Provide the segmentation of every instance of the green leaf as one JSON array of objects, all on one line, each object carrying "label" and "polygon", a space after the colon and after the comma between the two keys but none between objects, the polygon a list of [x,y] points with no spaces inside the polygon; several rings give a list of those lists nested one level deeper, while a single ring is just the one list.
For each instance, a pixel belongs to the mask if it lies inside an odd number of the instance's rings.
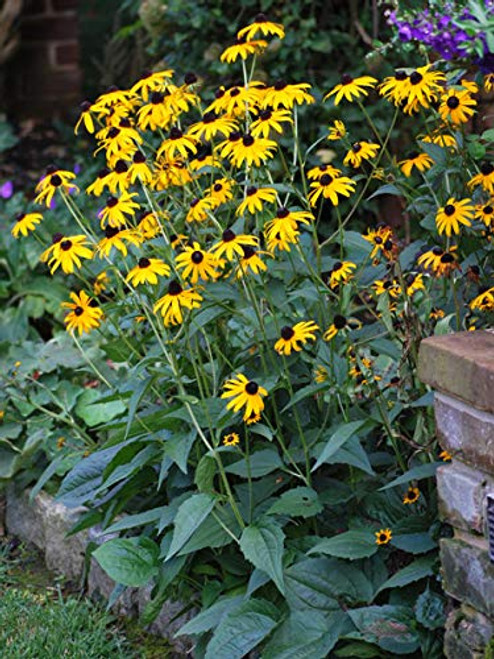
[{"label": "green leaf", "polygon": [[423,557],[416,560],[409,565],[403,568],[397,572],[385,582],[381,585],[376,594],[387,588],[396,588],[404,586],[433,574],[433,570],[432,567],[436,560],[436,555]]},{"label": "green leaf", "polygon": [[194,479],[194,483],[200,492],[213,492],[214,488],[214,480],[217,470],[217,464],[215,459],[211,455],[205,454],[201,458],[196,468]]},{"label": "green leaf", "polygon": [[290,398],[290,402],[281,410],[281,414],[285,413],[289,409],[294,405],[303,400],[307,397],[313,395],[319,391],[327,388],[327,383],[319,383],[317,384],[312,384],[304,387],[298,390],[294,396]]},{"label": "green leaf", "polygon": [[333,556],[352,560],[369,557],[376,553],[378,548],[375,542],[375,537],[371,530],[351,530],[335,536],[331,538],[327,538],[316,544],[308,553],[309,555],[319,553],[327,554]]},{"label": "green leaf", "polygon": [[97,549],[92,554],[104,571],[117,583],[132,587],[145,586],[158,571],[158,565],[157,561],[159,552],[157,545],[148,538],[143,538],[140,545],[136,538],[128,539],[122,539],[118,538],[107,541]]},{"label": "green leaf", "polygon": [[447,157],[447,150],[439,145],[429,142],[420,141],[419,143],[424,152],[432,158],[436,164],[444,166],[446,165]]},{"label": "green leaf", "polygon": [[317,610],[328,613],[341,610],[338,602],[334,596],[334,592],[330,585],[332,570],[334,566],[327,558],[311,558],[295,564],[285,570],[286,599],[292,612],[296,612],[306,609],[312,611]]},{"label": "green leaf", "polygon": [[377,189],[374,193],[367,198],[367,202],[368,201],[378,196],[387,194],[388,195],[398,196],[402,196],[401,191],[395,185],[391,184],[386,184]]},{"label": "green leaf", "polygon": [[399,485],[406,484],[413,480],[420,480],[434,476],[438,467],[445,463],[439,462],[430,463],[414,467],[384,486],[380,488],[380,491],[395,487]]},{"label": "green leaf", "polygon": [[[252,478],[258,478],[270,473],[275,470],[283,466],[280,456],[276,450],[271,448],[258,451],[250,455],[250,474]],[[249,473],[246,459],[242,459],[226,467],[225,471],[247,478]]]},{"label": "green leaf", "polygon": [[[184,545],[179,552],[180,555],[191,553],[204,548],[215,548],[224,546],[229,544],[233,541],[231,535],[225,531],[222,524],[232,532],[236,538],[240,535],[240,530],[238,522],[229,506],[217,507],[214,511],[214,515],[210,515],[199,525],[190,538]],[[221,524],[216,518],[221,519]]]},{"label": "green leaf", "polygon": [[233,613],[244,600],[243,596],[236,596],[232,597],[223,597],[205,610],[201,612],[181,627],[175,636],[186,635],[191,635],[202,634],[215,628],[227,613]]},{"label": "green leaf", "polygon": [[164,507],[159,507],[148,510],[144,512],[126,516],[105,529],[105,534],[115,533],[120,531],[147,525],[148,524],[156,522],[160,519]]},{"label": "green leaf", "polygon": [[335,454],[351,437],[355,435],[360,428],[365,424],[365,420],[361,420],[344,424],[338,427],[336,431],[332,434],[324,447],[311,471],[313,472]]},{"label": "green leaf", "polygon": [[264,600],[251,598],[232,611],[222,619],[206,649],[205,659],[242,659],[264,639],[277,626],[279,617],[279,609],[272,604]]},{"label": "green leaf", "polygon": [[240,547],[246,559],[248,560],[256,567],[267,572],[283,595],[285,591],[282,565],[284,534],[280,526],[269,520],[262,520],[256,524],[248,526],[244,529],[240,541]]},{"label": "green leaf", "polygon": [[381,651],[376,646],[361,642],[351,642],[344,646],[334,651],[335,657],[344,657],[350,659],[370,659],[383,657]]},{"label": "green leaf", "polygon": [[86,424],[90,427],[96,426],[109,421],[122,414],[126,411],[126,405],[120,400],[114,400],[110,402],[96,402],[101,396],[97,390],[89,389],[80,396],[77,402],[75,409],[76,414],[85,421]]},{"label": "green leaf", "polygon": [[431,591],[428,587],[417,599],[414,609],[415,614],[418,622],[428,629],[432,630],[441,629],[444,625],[446,620],[445,607],[445,599],[440,594]]},{"label": "green leaf", "polygon": [[283,493],[280,497],[268,510],[266,514],[283,514],[295,517],[299,516],[305,518],[313,516],[319,513],[324,509],[319,499],[317,494],[312,488],[304,487],[297,487]]},{"label": "green leaf", "polygon": [[437,543],[432,538],[429,533],[422,533],[410,533],[393,535],[391,545],[401,550],[414,554],[419,554],[428,552],[437,547]]},{"label": "green leaf", "polygon": [[172,542],[166,558],[167,561],[178,552],[192,535],[197,528],[211,512],[215,504],[216,500],[212,495],[202,493],[193,495],[181,504],[175,518]]},{"label": "green leaf", "polygon": [[374,606],[348,610],[348,614],[359,631],[364,640],[378,645],[383,649],[398,655],[411,653],[416,651],[420,644],[418,634],[413,628],[413,622],[411,611],[406,607],[385,605],[383,606]]}]

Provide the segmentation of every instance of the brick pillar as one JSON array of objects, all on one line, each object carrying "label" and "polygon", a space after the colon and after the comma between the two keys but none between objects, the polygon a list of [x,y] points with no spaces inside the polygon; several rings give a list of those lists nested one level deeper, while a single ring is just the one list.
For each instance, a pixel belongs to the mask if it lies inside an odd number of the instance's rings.
[{"label": "brick pillar", "polygon": [[486,647],[494,643],[494,566],[489,557],[488,535],[486,515],[487,494],[494,496],[494,330],[430,337],[421,343],[419,365],[419,378],[436,390],[434,405],[438,436],[441,446],[453,456],[452,462],[438,468],[437,479],[440,517],[453,527],[453,537],[440,540],[440,552],[444,590],[458,603],[446,622],[445,654],[448,659],[480,659],[486,656]]},{"label": "brick pillar", "polygon": [[77,0],[25,0],[20,23],[20,46],[16,55],[10,63],[7,79],[8,99],[9,110],[17,117],[53,117],[66,115],[80,100],[81,75],[79,65],[79,54],[77,12]]}]

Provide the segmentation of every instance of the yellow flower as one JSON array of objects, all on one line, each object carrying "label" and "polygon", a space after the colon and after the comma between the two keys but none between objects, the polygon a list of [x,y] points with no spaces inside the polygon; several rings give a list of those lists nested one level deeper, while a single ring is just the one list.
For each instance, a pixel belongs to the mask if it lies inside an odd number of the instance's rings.
[{"label": "yellow flower", "polygon": [[239,39],[244,38],[247,40],[251,40],[259,34],[263,36],[276,36],[283,40],[285,33],[284,28],[282,24],[270,22],[264,13],[258,13],[256,16],[252,24],[245,27],[238,31],[237,36]]},{"label": "yellow flower", "polygon": [[257,251],[251,245],[242,246],[243,252],[243,256],[240,260],[236,269],[236,278],[239,279],[249,273],[249,271],[255,274],[259,274],[260,270],[265,271],[268,267],[260,258]]},{"label": "yellow flower", "polygon": [[422,107],[429,108],[431,103],[437,100],[442,90],[442,84],[447,79],[442,72],[430,71],[431,63],[413,71],[409,76],[402,100],[406,100],[405,112],[410,114]]},{"label": "yellow flower", "polygon": [[163,141],[157,152],[157,157],[159,158],[163,155],[170,160],[178,155],[185,159],[191,154],[195,154],[197,151],[197,138],[191,135],[186,135],[177,127],[173,127],[169,134],[169,138]]},{"label": "yellow flower", "polygon": [[434,321],[441,320],[439,319],[444,318],[445,314],[444,310],[441,309],[433,306],[429,314],[429,318]]},{"label": "yellow flower", "polygon": [[456,250],[457,252],[457,246],[451,246],[449,250],[444,250],[440,247],[436,247],[423,253],[418,259],[418,264],[422,266],[424,269],[431,270],[436,277],[447,276],[454,270],[458,268]]},{"label": "yellow flower", "polygon": [[97,275],[92,284],[93,288],[93,295],[98,296],[107,289],[110,280],[106,271],[103,271]]},{"label": "yellow flower", "polygon": [[375,532],[376,540],[376,544],[381,545],[388,544],[392,538],[392,533],[391,529],[387,528],[386,529],[382,529],[377,532]]},{"label": "yellow flower", "polygon": [[98,242],[97,250],[99,254],[100,258],[109,257],[111,251],[113,247],[119,251],[125,256],[127,255],[128,251],[126,243],[127,242],[137,247],[139,247],[141,243],[141,238],[138,232],[132,229],[128,229],[124,226],[120,227],[115,227],[107,226],[105,229],[105,237]]},{"label": "yellow flower", "polygon": [[266,222],[264,229],[264,233],[268,250],[272,252],[277,248],[283,251],[290,251],[290,244],[294,244],[298,242],[299,233],[298,228],[299,223],[308,225],[314,220],[314,216],[310,213],[306,211],[292,211],[282,206],[278,210],[275,218]]},{"label": "yellow flower", "polygon": [[410,505],[414,503],[418,500],[420,496],[420,492],[418,488],[416,487],[409,487],[407,491],[403,496],[403,504],[408,505]]},{"label": "yellow flower", "polygon": [[489,288],[481,293],[469,303],[470,309],[474,310],[478,309],[485,312],[494,310],[494,287]]},{"label": "yellow flower", "polygon": [[106,223],[107,224],[112,227],[119,227],[126,224],[127,219],[125,215],[135,216],[135,211],[140,208],[139,204],[132,199],[137,196],[137,193],[128,193],[124,192],[119,198],[112,196],[108,197],[105,207],[100,211],[98,215],[100,219],[101,228],[105,228]]},{"label": "yellow flower", "polygon": [[284,109],[275,110],[268,108],[259,111],[259,113],[250,126],[251,134],[255,137],[261,137],[268,138],[271,131],[274,131],[281,135],[283,131],[282,123],[289,123],[293,124],[293,120],[289,111]]},{"label": "yellow flower", "polygon": [[480,167],[480,172],[468,181],[468,185],[470,188],[474,188],[480,185],[491,195],[494,195],[494,167],[492,163],[488,162],[484,162]]},{"label": "yellow flower", "polygon": [[361,327],[361,323],[357,319],[351,318],[347,319],[344,315],[336,314],[333,319],[333,322],[326,331],[323,336],[324,341],[331,341],[339,333],[345,330],[355,328],[357,329]]},{"label": "yellow flower", "polygon": [[341,176],[342,171],[329,164],[322,164],[310,169],[307,173],[307,177],[311,180],[320,180],[323,176],[327,174],[334,178]]},{"label": "yellow flower", "polygon": [[30,231],[34,231],[37,225],[43,220],[43,216],[39,213],[33,212],[35,213],[25,213],[19,214],[16,218],[16,223],[12,226],[11,233],[14,238],[18,238],[20,233],[24,237],[28,235]]},{"label": "yellow flower", "polygon": [[183,270],[182,275],[185,280],[190,279],[194,285],[200,278],[205,281],[217,279],[222,274],[216,270],[221,264],[214,255],[202,249],[198,243],[194,242],[192,246],[186,246],[183,252],[176,257],[176,262],[178,270]]},{"label": "yellow flower", "polygon": [[371,285],[377,296],[379,296],[387,293],[390,297],[395,299],[400,295],[401,291],[401,287],[396,279],[386,279],[382,280],[377,280]]},{"label": "yellow flower", "polygon": [[404,70],[397,70],[394,76],[386,77],[379,87],[379,94],[383,96],[388,100],[392,101],[397,106],[401,104],[405,96],[406,96],[409,83],[408,76]]},{"label": "yellow flower", "polygon": [[486,204],[480,204],[476,206],[475,218],[480,220],[488,227],[493,224],[494,212],[494,200],[492,200]]},{"label": "yellow flower", "polygon": [[98,172],[97,177],[94,182],[89,185],[85,191],[89,194],[93,194],[96,196],[100,196],[108,185],[108,179],[111,173],[109,169],[105,167]]},{"label": "yellow flower", "polygon": [[484,76],[483,84],[485,91],[490,92],[494,89],[494,73],[490,73]]},{"label": "yellow flower", "polygon": [[265,84],[258,81],[250,81],[248,86],[234,85],[228,89],[221,87],[215,93],[215,100],[206,108],[206,112],[213,111],[217,113],[224,113],[229,116],[234,117],[244,117],[248,108],[250,110],[253,106],[257,106],[261,102],[264,92]]},{"label": "yellow flower", "polygon": [[248,245],[256,248],[259,243],[258,237],[242,234],[237,236],[232,229],[226,229],[222,235],[222,239],[211,248],[211,252],[218,260],[224,255],[228,261],[235,261],[244,257],[243,245]]},{"label": "yellow flower", "polygon": [[245,193],[245,197],[236,210],[236,215],[244,215],[246,211],[254,215],[257,211],[261,212],[263,209],[263,202],[270,203],[274,203],[276,199],[276,191],[272,188],[258,188],[254,186],[246,187]]},{"label": "yellow flower", "polygon": [[239,444],[240,442],[240,438],[238,434],[234,432],[233,432],[224,436],[222,442],[224,446],[235,446]]},{"label": "yellow flower", "polygon": [[458,145],[454,136],[446,133],[441,132],[440,130],[436,130],[430,135],[426,135],[419,138],[423,142],[436,144],[444,148],[448,148],[453,149]]},{"label": "yellow flower", "polygon": [[334,264],[329,275],[329,284],[331,288],[335,288],[341,283],[347,282],[353,276],[352,270],[356,269],[356,264],[352,262],[348,261],[338,261],[334,263]]},{"label": "yellow flower", "polygon": [[220,57],[221,62],[233,63],[240,57],[242,60],[246,60],[249,56],[261,53],[268,45],[267,41],[262,40],[248,41],[243,38],[237,38],[236,42],[223,51]]},{"label": "yellow flower", "polygon": [[152,285],[158,285],[158,276],[168,276],[170,273],[170,267],[160,259],[153,258],[141,257],[138,262],[138,265],[131,269],[126,277],[126,281],[131,283],[134,287],[144,283],[148,283]]},{"label": "yellow flower", "polygon": [[186,217],[186,222],[192,222],[194,221],[201,222],[207,219],[209,211],[215,207],[215,200],[211,197],[204,197],[203,199],[195,198],[190,202],[188,211]]},{"label": "yellow flower", "polygon": [[368,229],[368,234],[363,236],[364,239],[373,244],[373,248],[369,257],[374,258],[378,252],[382,252],[386,258],[388,258],[393,246],[393,232],[391,228],[387,226],[381,226],[376,229],[378,230]]},{"label": "yellow flower", "polygon": [[73,333],[76,329],[81,336],[84,333],[88,333],[93,329],[99,327],[103,316],[103,312],[97,305],[93,299],[91,298],[83,290],[78,293],[71,292],[70,295],[72,302],[65,302],[61,303],[62,308],[72,309],[64,318],[67,331]]},{"label": "yellow flower", "polygon": [[169,283],[168,292],[156,302],[153,308],[154,313],[160,312],[164,320],[165,327],[183,323],[183,309],[191,309],[199,308],[202,298],[193,288],[185,289],[175,280]]},{"label": "yellow flower", "polygon": [[329,127],[329,134],[327,139],[331,141],[336,141],[342,139],[346,134],[346,128],[344,123],[339,120],[335,120],[332,126]]},{"label": "yellow flower", "polygon": [[153,178],[153,174],[146,161],[145,155],[139,150],[137,150],[133,157],[132,165],[130,167],[128,171],[128,179],[131,184],[137,183],[135,181],[140,181],[141,183],[146,185],[152,182]]},{"label": "yellow flower", "polygon": [[166,189],[171,186],[185,186],[193,180],[184,162],[181,158],[175,158],[161,157],[155,164],[156,169],[155,174],[154,187],[158,190]]},{"label": "yellow flower", "polygon": [[423,275],[419,273],[420,274],[410,274],[406,279],[406,292],[408,296],[412,296],[416,292],[420,290],[425,290],[425,287],[423,279]]},{"label": "yellow flower", "polygon": [[318,365],[314,370],[314,378],[315,382],[319,384],[327,381],[329,376],[328,371],[324,366]]},{"label": "yellow flower", "polygon": [[323,99],[325,101],[335,94],[334,103],[336,107],[344,98],[351,103],[352,101],[368,95],[368,88],[372,88],[379,82],[374,78],[370,76],[363,76],[355,78],[346,73],[341,76],[341,82],[334,87]]},{"label": "yellow flower", "polygon": [[276,111],[280,106],[290,110],[294,105],[300,105],[304,103],[311,104],[315,102],[314,97],[307,92],[311,87],[309,83],[289,84],[282,79],[277,81],[274,85],[266,90],[262,104],[262,108],[272,108]]},{"label": "yellow flower", "polygon": [[94,122],[91,113],[92,104],[88,101],[81,102],[81,113],[77,122],[74,129],[74,133],[77,134],[82,123],[86,129],[88,133],[93,134],[95,129]]},{"label": "yellow flower", "polygon": [[120,159],[115,162],[114,170],[110,172],[106,178],[106,183],[110,192],[115,195],[118,189],[122,193],[126,192],[129,187],[129,168],[127,164],[124,160]]},{"label": "yellow flower", "polygon": [[452,456],[448,451],[444,450],[439,454],[439,457],[444,461],[450,461],[452,460]]},{"label": "yellow flower", "polygon": [[241,408],[245,407],[243,418],[244,421],[249,421],[251,417],[259,417],[264,408],[264,403],[262,397],[268,394],[267,390],[252,380],[248,380],[243,374],[239,373],[236,377],[226,381],[224,386],[225,392],[221,395],[221,399],[232,398],[227,405],[227,409],[233,409],[234,412],[238,412]]},{"label": "yellow flower", "polygon": [[411,152],[405,160],[399,162],[398,164],[401,170],[406,177],[411,177],[413,168],[419,169],[419,172],[423,172],[430,168],[434,163],[433,159],[427,154],[423,152]]},{"label": "yellow flower", "polygon": [[351,148],[347,153],[343,161],[345,165],[349,164],[355,168],[359,168],[364,160],[369,160],[375,157],[380,148],[379,144],[365,142],[364,140],[353,144]]},{"label": "yellow flower", "polygon": [[80,268],[82,264],[80,259],[91,259],[93,255],[92,249],[88,247],[87,239],[85,235],[78,235],[66,237],[58,233],[53,236],[53,244],[41,254],[40,259],[43,262],[47,262],[52,275],[61,266],[64,273],[69,274],[74,273],[74,265]]},{"label": "yellow flower", "polygon": [[269,158],[272,158],[277,147],[277,143],[272,140],[261,138],[256,138],[247,132],[241,139],[234,143],[229,158],[235,167],[240,168],[245,164],[250,167],[254,165],[258,167]]},{"label": "yellow flower", "polygon": [[63,191],[68,194],[79,190],[75,184],[69,182],[75,178],[75,174],[69,171],[58,169],[52,165],[46,168],[46,175],[40,180],[35,189],[38,194],[35,198],[36,203],[44,204],[49,208],[57,190]]},{"label": "yellow flower", "polygon": [[151,71],[146,71],[136,83],[131,87],[130,92],[133,95],[140,95],[143,101],[147,103],[150,93],[161,91],[165,88],[167,83],[173,76],[174,71],[170,69],[160,71],[153,72]]},{"label": "yellow flower", "polygon": [[211,199],[213,203],[213,208],[216,208],[222,204],[225,203],[233,198],[232,189],[235,183],[232,179],[224,178],[216,180],[209,188],[205,190],[205,195]]},{"label": "yellow flower", "polygon": [[[136,230],[141,240],[149,240],[157,236],[160,232],[161,227],[159,217],[154,213],[150,211],[143,213],[140,217]],[[161,215],[165,220],[169,218],[168,214],[163,212]]]},{"label": "yellow flower", "polygon": [[319,179],[311,183],[309,187],[313,188],[308,197],[311,206],[315,206],[318,200],[321,196],[326,199],[330,199],[331,203],[336,207],[339,203],[339,196],[350,197],[355,191],[356,182],[345,176],[334,177],[325,172]]},{"label": "yellow flower", "polygon": [[471,226],[471,220],[474,214],[474,207],[470,205],[472,200],[466,199],[457,201],[452,197],[447,202],[445,206],[439,208],[436,217],[436,226],[440,235],[445,233],[448,238],[453,234],[460,234],[460,225]]},{"label": "yellow flower", "polygon": [[239,128],[236,121],[225,115],[219,116],[213,111],[209,111],[204,114],[202,120],[192,125],[188,130],[188,134],[200,139],[211,140],[218,135],[222,135],[226,137]]},{"label": "yellow flower", "polygon": [[275,344],[274,349],[279,354],[290,355],[292,351],[301,351],[303,345],[309,340],[315,340],[316,336],[314,332],[320,328],[312,321],[303,321],[291,326],[287,325],[281,328],[281,336]]},{"label": "yellow flower", "polygon": [[439,107],[439,113],[443,121],[449,121],[455,126],[468,122],[475,113],[474,108],[478,103],[473,99],[468,91],[459,91],[451,88],[448,92],[441,97],[441,103]]}]

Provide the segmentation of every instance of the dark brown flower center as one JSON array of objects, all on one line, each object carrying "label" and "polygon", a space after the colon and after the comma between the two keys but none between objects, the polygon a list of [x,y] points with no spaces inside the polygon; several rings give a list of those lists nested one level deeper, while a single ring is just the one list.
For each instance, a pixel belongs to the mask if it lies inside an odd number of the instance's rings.
[{"label": "dark brown flower center", "polygon": [[197,251],[193,251],[191,255],[191,259],[194,264],[199,265],[204,259],[204,254],[202,251],[196,250]]},{"label": "dark brown flower center", "polygon": [[171,281],[168,287],[168,294],[172,296],[176,296],[180,294],[183,290],[180,284],[175,280]]},{"label": "dark brown flower center", "polygon": [[352,83],[353,81],[353,79],[351,75],[347,73],[344,73],[341,77],[341,83],[342,85],[346,85]]},{"label": "dark brown flower center", "polygon": [[343,329],[347,325],[347,321],[345,317],[341,315],[335,315],[333,323],[336,329],[339,330]]},{"label": "dark brown flower center", "polygon": [[112,139],[119,135],[120,131],[120,130],[118,127],[112,126],[108,132],[108,137]]},{"label": "dark brown flower center", "polygon": [[446,264],[451,263],[454,261],[454,257],[453,255],[449,253],[445,253],[441,258],[441,263]]},{"label": "dark brown flower center", "polygon": [[343,265],[341,261],[337,261],[333,266],[332,271],[335,272],[336,272],[341,269]]},{"label": "dark brown flower center", "polygon": [[51,175],[50,182],[52,186],[57,187],[61,185],[62,184],[62,180],[60,176],[57,174]]},{"label": "dark brown flower center", "polygon": [[494,169],[494,167],[491,163],[483,162],[480,168],[481,173],[485,176],[488,176],[493,173]]},{"label": "dark brown flower center", "polygon": [[245,147],[249,147],[253,145],[255,141],[251,134],[247,134],[243,136],[242,140]]},{"label": "dark brown flower center", "polygon": [[222,238],[223,242],[230,242],[234,240],[236,236],[236,235],[233,230],[229,229],[227,229],[222,233]]},{"label": "dark brown flower center", "polygon": [[487,215],[489,215],[493,213],[494,212],[494,208],[492,206],[488,205],[483,208],[483,213]]},{"label": "dark brown flower center", "polygon": [[442,248],[437,246],[432,249],[432,253],[436,256],[443,254],[443,250]]},{"label": "dark brown flower center", "polygon": [[331,175],[327,174],[323,174],[320,179],[320,181],[321,185],[326,186],[331,184],[333,180],[333,178]]},{"label": "dark brown flower center", "polygon": [[283,326],[281,330],[281,337],[286,341],[290,340],[294,335],[295,333],[292,327],[290,326]]},{"label": "dark brown flower center", "polygon": [[255,18],[254,21],[256,23],[263,23],[268,22],[268,19],[264,13],[258,13]]},{"label": "dark brown flower center", "polygon": [[248,246],[242,245],[242,249],[244,253],[244,259],[248,259],[252,257],[256,254],[256,250],[250,246]]},{"label": "dark brown flower center", "polygon": [[460,104],[460,103],[459,99],[455,96],[450,96],[447,101],[446,103],[449,109],[456,109]]},{"label": "dark brown flower center", "polygon": [[145,162],[146,161],[146,157],[145,156],[141,151],[138,151],[134,154],[133,161],[136,164],[140,164]]},{"label": "dark brown flower center", "polygon": [[195,83],[198,79],[195,73],[193,72],[187,72],[184,76],[184,83],[187,85],[191,85]]},{"label": "dark brown flower center", "polygon": [[81,103],[80,106],[82,112],[86,112],[90,109],[92,104],[88,101],[86,100]]},{"label": "dark brown flower center", "polygon": [[254,381],[249,381],[245,386],[245,390],[249,395],[253,395],[257,394],[259,388],[258,384]]},{"label": "dark brown flower center", "polygon": [[395,80],[399,81],[403,81],[406,80],[407,76],[406,72],[402,70],[400,70],[395,72]]},{"label": "dark brown flower center", "polygon": [[181,130],[177,127],[173,127],[170,131],[169,138],[173,140],[175,140],[179,139],[183,137],[183,134]]},{"label": "dark brown flower center", "polygon": [[216,192],[220,192],[223,188],[223,185],[221,183],[217,183],[213,186],[213,190]]},{"label": "dark brown flower center", "polygon": [[287,86],[287,84],[286,80],[282,79],[276,81],[273,87],[276,91],[280,91],[284,90]]},{"label": "dark brown flower center", "polygon": [[266,121],[270,119],[272,115],[272,111],[269,109],[264,109],[266,110],[262,110],[259,114],[259,118],[263,121]]},{"label": "dark brown flower center", "polygon": [[258,188],[254,186],[249,186],[246,190],[246,195],[249,196],[255,195],[258,189]]},{"label": "dark brown flower center", "polygon": [[121,227],[115,227],[107,226],[105,229],[105,238],[110,239],[117,235],[121,230]]},{"label": "dark brown flower center", "polygon": [[362,145],[358,142],[357,142],[352,145],[352,150],[355,152],[353,153],[357,153],[362,149]]},{"label": "dark brown flower center", "polygon": [[157,105],[162,103],[164,99],[164,94],[160,92],[156,91],[154,91],[151,95],[150,100],[153,105]]},{"label": "dark brown flower center", "polygon": [[217,117],[216,113],[213,111],[209,111],[211,112],[208,112],[203,115],[202,122],[205,124],[211,123],[215,121]]},{"label": "dark brown flower center", "polygon": [[72,241],[67,239],[60,242],[60,247],[63,251],[67,251],[71,249],[72,245]]},{"label": "dark brown flower center", "polygon": [[420,83],[423,79],[423,76],[418,71],[414,71],[409,77],[411,84],[416,85]]},{"label": "dark brown flower center", "polygon": [[451,204],[447,204],[444,209],[444,213],[448,216],[450,216],[454,215],[455,211],[455,206]]},{"label": "dark brown flower center", "polygon": [[117,174],[121,174],[126,172],[128,171],[128,167],[125,161],[120,159],[121,160],[118,160],[115,166],[115,171]]},{"label": "dark brown flower center", "polygon": [[108,208],[112,208],[116,206],[118,204],[118,200],[116,197],[110,196],[107,200],[106,205]]},{"label": "dark brown flower center", "polygon": [[74,314],[77,316],[81,316],[84,312],[83,308],[79,306],[76,306],[74,310]]},{"label": "dark brown flower center", "polygon": [[280,207],[277,212],[276,214],[277,218],[282,219],[287,218],[290,213],[290,211],[285,207]]},{"label": "dark brown flower center", "polygon": [[138,264],[139,268],[144,269],[149,267],[151,263],[149,259],[145,257],[143,257],[139,259]]},{"label": "dark brown flower center", "polygon": [[16,216],[16,222],[19,222],[24,219],[25,215],[25,213],[21,213]]}]

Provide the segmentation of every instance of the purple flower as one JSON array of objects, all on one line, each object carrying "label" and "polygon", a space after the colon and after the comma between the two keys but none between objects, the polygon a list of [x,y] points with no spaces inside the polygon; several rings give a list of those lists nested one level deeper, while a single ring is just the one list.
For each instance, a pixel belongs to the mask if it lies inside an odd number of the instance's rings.
[{"label": "purple flower", "polygon": [[13,182],[9,180],[4,183],[4,184],[0,186],[0,197],[4,199],[8,199],[12,197],[14,193],[14,187]]},{"label": "purple flower", "polygon": [[77,163],[76,163],[73,168],[74,173],[77,175],[81,172],[81,166]]}]

